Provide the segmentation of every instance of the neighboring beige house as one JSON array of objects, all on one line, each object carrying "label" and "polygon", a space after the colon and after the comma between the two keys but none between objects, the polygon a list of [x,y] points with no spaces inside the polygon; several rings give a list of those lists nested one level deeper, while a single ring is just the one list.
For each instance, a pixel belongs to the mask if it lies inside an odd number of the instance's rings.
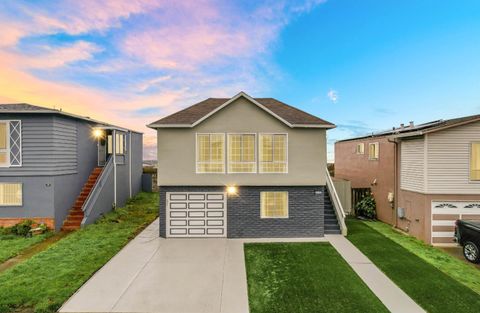
[{"label": "neighboring beige house", "polygon": [[[368,136],[338,141],[335,146],[335,176],[352,181],[352,187],[366,187],[370,184],[378,205],[378,214],[380,219],[397,227],[428,243],[436,245],[453,245],[454,223],[456,219],[480,219],[480,114],[448,120],[440,120],[418,125],[401,126],[385,132],[375,133]],[[393,196],[391,206],[388,200],[389,192]]]},{"label": "neighboring beige house", "polygon": [[270,98],[253,98],[242,92],[232,98],[210,98],[157,121],[147,126],[157,130],[158,146],[158,183],[160,190],[160,234],[164,237],[292,237],[321,236],[325,233],[339,233],[344,219],[339,226],[326,187],[331,181],[326,170],[326,130],[335,127],[333,124],[274,99]]}]

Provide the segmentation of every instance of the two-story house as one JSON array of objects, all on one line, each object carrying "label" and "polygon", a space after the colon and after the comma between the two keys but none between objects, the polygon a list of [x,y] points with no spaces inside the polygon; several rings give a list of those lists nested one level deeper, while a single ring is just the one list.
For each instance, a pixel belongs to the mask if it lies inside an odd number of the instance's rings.
[{"label": "two-story house", "polygon": [[125,204],[126,200],[140,191],[142,170],[142,134],[130,130],[59,110],[26,104],[0,104],[0,226],[10,226],[26,219],[45,224],[53,229],[75,229],[83,225],[91,223],[98,217],[115,207]]},{"label": "two-story house", "polygon": [[158,183],[160,190],[160,236],[165,237],[299,237],[322,236],[326,233],[339,233],[342,226],[337,224],[336,214],[331,207],[327,185],[331,182],[326,170],[326,131],[335,125],[272,98],[253,98],[242,92],[232,98],[210,98],[152,123],[148,126],[157,130],[158,144]]},{"label": "two-story house", "polygon": [[352,181],[352,186],[371,184],[374,195],[377,201],[379,218],[429,243],[436,245],[452,245],[456,219],[480,219],[480,114],[447,120],[439,120],[417,125],[411,123],[407,126],[402,125],[389,131],[377,133],[367,136],[343,140],[336,143],[335,154],[335,175]]}]

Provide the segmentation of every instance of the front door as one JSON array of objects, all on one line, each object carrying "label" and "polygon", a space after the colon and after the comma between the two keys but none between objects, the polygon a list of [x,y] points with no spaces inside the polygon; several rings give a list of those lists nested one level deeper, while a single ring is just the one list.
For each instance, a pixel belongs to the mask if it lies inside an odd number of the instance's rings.
[{"label": "front door", "polygon": [[98,141],[97,145],[98,147],[98,166],[104,166],[106,163],[107,153],[106,142],[105,138],[99,138]]}]

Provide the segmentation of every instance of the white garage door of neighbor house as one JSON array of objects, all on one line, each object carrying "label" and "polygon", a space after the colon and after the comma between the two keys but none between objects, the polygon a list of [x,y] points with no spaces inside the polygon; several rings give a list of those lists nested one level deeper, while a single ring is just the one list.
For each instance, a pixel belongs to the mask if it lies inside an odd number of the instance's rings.
[{"label": "white garage door of neighbor house", "polygon": [[204,192],[167,192],[166,233],[168,237],[226,237],[226,193]]},{"label": "white garage door of neighbor house", "polygon": [[455,221],[458,219],[467,219],[480,220],[480,201],[432,201],[431,207],[432,217],[432,233],[432,244],[453,244]]}]

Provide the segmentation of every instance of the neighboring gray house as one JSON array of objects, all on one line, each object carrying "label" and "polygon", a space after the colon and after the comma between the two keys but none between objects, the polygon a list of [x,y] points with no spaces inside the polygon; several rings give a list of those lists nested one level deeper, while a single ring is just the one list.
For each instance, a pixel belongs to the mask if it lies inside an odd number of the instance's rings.
[{"label": "neighboring gray house", "polygon": [[142,170],[142,134],[136,132],[58,110],[25,104],[1,104],[0,109],[0,226],[10,226],[25,219],[31,219],[55,229],[73,229],[92,222],[103,213],[110,211],[112,207],[124,205],[127,199],[140,191]]},{"label": "neighboring gray house", "polygon": [[158,146],[158,184],[160,188],[160,236],[165,237],[297,237],[322,236],[326,233],[346,233],[343,211],[326,168],[326,130],[336,126],[330,123],[272,98],[253,98],[242,92],[232,98],[210,98],[148,125],[157,130]]}]

